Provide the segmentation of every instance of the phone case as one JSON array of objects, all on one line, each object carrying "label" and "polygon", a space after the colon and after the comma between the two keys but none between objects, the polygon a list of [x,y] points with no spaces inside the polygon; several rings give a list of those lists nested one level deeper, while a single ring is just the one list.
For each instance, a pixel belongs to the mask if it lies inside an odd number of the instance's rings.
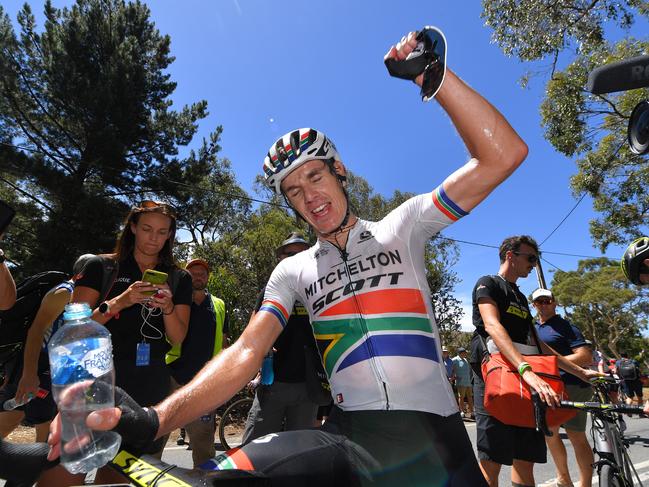
[{"label": "phone case", "polygon": [[[157,285],[164,284],[167,280],[169,274],[162,272],[148,269],[143,272],[142,281],[152,283],[150,284]],[[154,295],[155,291],[148,291],[143,294]]]}]

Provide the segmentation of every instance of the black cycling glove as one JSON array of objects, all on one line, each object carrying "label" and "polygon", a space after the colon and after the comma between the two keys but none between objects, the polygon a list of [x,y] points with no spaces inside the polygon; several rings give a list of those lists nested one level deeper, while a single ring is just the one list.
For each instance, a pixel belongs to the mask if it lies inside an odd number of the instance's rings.
[{"label": "black cycling glove", "polygon": [[155,440],[159,427],[159,422],[157,414],[153,408],[143,408],[121,388],[115,386],[115,407],[122,409],[122,414],[117,426],[113,429],[122,436],[123,443],[121,448],[126,450],[135,455],[140,455],[146,453],[155,453],[159,451],[163,448],[164,437]]},{"label": "black cycling glove", "polygon": [[427,101],[434,97],[444,81],[446,65],[446,41],[440,29],[428,26],[421,29],[416,36],[417,46],[404,60],[389,58],[385,60],[385,64],[391,76],[414,81],[419,75],[423,74],[423,81],[420,94],[423,100]]}]

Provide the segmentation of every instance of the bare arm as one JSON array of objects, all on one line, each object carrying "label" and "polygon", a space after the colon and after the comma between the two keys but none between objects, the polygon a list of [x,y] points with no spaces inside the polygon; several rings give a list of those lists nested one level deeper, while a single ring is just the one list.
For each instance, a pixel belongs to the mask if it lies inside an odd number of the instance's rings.
[{"label": "bare arm", "polygon": [[450,198],[464,210],[468,212],[482,201],[521,164],[527,155],[528,150],[526,145],[499,111],[449,70],[443,85],[436,98],[449,115],[465,144],[471,158],[465,165],[450,175],[444,183],[444,189]]},{"label": "bare arm", "polygon": [[29,329],[25,344],[23,372],[17,388],[16,395],[17,399],[23,399],[24,396],[30,393],[35,394],[39,386],[38,369],[38,362],[45,333],[52,325],[54,321],[64,309],[66,304],[70,301],[70,292],[63,288],[47,294],[43,299],[32,324]]},{"label": "bare arm", "polygon": [[158,437],[186,424],[203,414],[214,409],[223,403],[244,387],[259,369],[263,358],[283,329],[276,317],[268,312],[256,313],[238,340],[207,363],[191,382],[181,388],[155,407],[160,423]]},{"label": "bare arm", "polygon": [[[499,111],[478,93],[471,88],[448,68],[445,79],[435,98],[448,114],[463,140],[470,155],[470,160],[461,168],[449,176],[442,185],[448,196],[465,211],[470,211],[483,200],[522,163],[528,152],[528,147]],[[417,45],[416,33],[411,32],[406,39],[390,49],[385,58],[405,59]],[[423,79],[421,75],[415,81],[420,87]]]},{"label": "bare arm", "polygon": [[500,322],[500,315],[496,302],[489,298],[480,298],[478,302],[479,310],[487,332],[505,358],[515,366],[524,361],[524,357],[515,347],[508,333]]},{"label": "bare arm", "polygon": [[15,283],[6,263],[0,263],[0,310],[6,310],[10,308],[15,304],[16,298],[16,288]]},{"label": "bare arm", "polygon": [[588,347],[580,347],[576,349],[573,349],[573,353],[567,356],[562,356],[551,347],[544,342],[540,340],[541,349],[543,353],[556,355],[559,367],[563,370],[577,377],[586,382],[589,382],[589,377],[594,377],[601,374],[583,368],[578,364],[589,364],[592,358]]}]

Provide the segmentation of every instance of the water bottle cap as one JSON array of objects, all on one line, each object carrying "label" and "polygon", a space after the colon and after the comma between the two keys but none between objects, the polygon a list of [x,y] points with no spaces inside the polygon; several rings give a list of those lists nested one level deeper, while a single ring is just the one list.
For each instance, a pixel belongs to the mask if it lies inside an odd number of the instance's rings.
[{"label": "water bottle cap", "polygon": [[92,311],[87,303],[71,303],[66,305],[63,317],[65,321],[79,320],[80,319],[89,317],[92,315]]}]

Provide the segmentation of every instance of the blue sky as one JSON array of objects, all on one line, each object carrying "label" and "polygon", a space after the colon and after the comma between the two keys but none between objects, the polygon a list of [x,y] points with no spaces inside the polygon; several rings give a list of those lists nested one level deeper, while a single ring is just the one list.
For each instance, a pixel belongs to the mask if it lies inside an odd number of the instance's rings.
[{"label": "blue sky", "polygon": [[[210,116],[202,122],[193,146],[218,125],[223,125],[222,156],[230,159],[240,184],[250,191],[267,149],[279,135],[295,128],[310,126],[326,132],[335,143],[347,167],[367,179],[376,191],[389,196],[395,189],[420,193],[430,191],[469,157],[447,116],[435,102],[422,103],[414,84],[389,77],[383,64],[383,54],[404,34],[428,24],[443,28],[449,44],[448,66],[503,112],[530,147],[530,154],[522,167],[466,218],[444,231],[446,237],[497,246],[507,236],[526,233],[542,242],[576,202],[569,188],[569,177],[576,172],[574,162],[557,153],[543,138],[538,109],[544,89],[542,79],[535,79],[523,90],[516,81],[527,71],[544,65],[528,65],[507,57],[490,41],[491,31],[480,18],[481,6],[477,0],[461,2],[447,0],[398,2],[331,0],[304,1],[296,0],[185,0],[181,2],[162,0],[148,3],[158,30],[171,36],[174,61],[169,70],[178,87],[173,97],[175,109],[202,98],[208,100]],[[541,250],[599,257],[600,252],[592,246],[587,225],[593,214],[591,202],[587,197],[543,246]],[[471,289],[479,276],[498,271],[498,250],[460,243],[461,257],[454,269],[462,280],[456,293],[469,310]],[[575,269],[580,258],[547,254],[546,259],[563,270]],[[537,288],[535,274],[518,282],[526,294]],[[2,4],[13,20],[22,2],[5,0]],[[637,37],[647,36],[647,23],[638,23],[630,32]],[[43,1],[30,1],[41,26]],[[606,255],[617,259],[623,249],[611,245]],[[552,278],[550,264],[544,263],[548,284]],[[72,3],[54,0],[56,8]],[[463,323],[470,323],[470,311]]]}]

